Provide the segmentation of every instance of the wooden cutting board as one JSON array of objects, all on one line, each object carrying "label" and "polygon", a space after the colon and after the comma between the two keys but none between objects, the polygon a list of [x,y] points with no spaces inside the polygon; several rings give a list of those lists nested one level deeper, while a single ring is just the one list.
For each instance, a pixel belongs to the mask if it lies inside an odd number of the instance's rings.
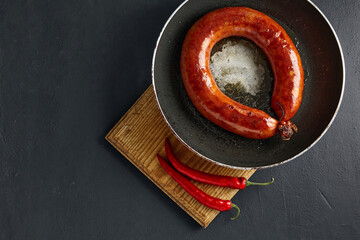
[{"label": "wooden cutting board", "polygon": [[[215,174],[228,175],[239,177],[243,176],[248,179],[256,170],[236,170],[218,166],[200,157],[191,151],[178,141],[165,122],[157,105],[152,85],[151,85],[120,120],[107,135],[106,139],[147,177],[174,201],[205,229],[220,212],[204,206],[198,202],[191,196],[163,170],[156,157],[157,153],[165,157],[164,138],[168,137],[175,153],[181,161],[191,167],[203,171]],[[238,190],[218,187],[195,182],[193,183],[207,193],[215,197],[223,199],[230,199],[236,194]]]}]

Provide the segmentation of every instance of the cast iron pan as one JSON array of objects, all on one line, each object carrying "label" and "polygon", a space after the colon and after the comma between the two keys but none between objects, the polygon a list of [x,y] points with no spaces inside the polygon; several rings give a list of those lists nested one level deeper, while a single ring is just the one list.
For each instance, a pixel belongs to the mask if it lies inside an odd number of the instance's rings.
[{"label": "cast iron pan", "polygon": [[[261,168],[276,166],[291,160],[308,150],[322,137],[333,121],[340,105],[343,93],[345,80],[345,67],[341,47],[335,32],[326,18],[316,6],[309,1],[299,0],[286,1],[280,0],[233,0],[229,1],[209,0],[190,0],[184,2],[171,16],[165,25],[160,35],[155,49],[153,61],[153,84],[158,104],[167,123],[180,141],[199,155],[219,165],[240,169]],[[290,141],[282,141],[278,134],[271,138],[264,140],[253,140],[242,137],[227,131],[217,126],[206,119],[196,110],[187,95],[182,82],[179,62],[182,44],[188,30],[197,20],[210,11],[227,6],[246,6],[264,13],[271,17],[284,27],[298,48],[304,68],[305,80],[303,99],[300,109],[292,120],[299,128],[299,132],[292,137]]]}]

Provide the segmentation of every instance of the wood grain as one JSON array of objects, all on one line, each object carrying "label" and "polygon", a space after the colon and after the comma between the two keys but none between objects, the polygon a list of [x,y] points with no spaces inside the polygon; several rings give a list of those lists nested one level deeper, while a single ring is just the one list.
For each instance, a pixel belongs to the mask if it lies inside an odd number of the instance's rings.
[{"label": "wood grain", "polygon": [[[210,173],[249,178],[256,170],[236,170],[218,166],[200,157],[191,151],[178,141],[165,122],[157,105],[152,86],[150,86],[135,103],[106,136],[107,140],[132,163],[184,210],[202,226],[205,228],[209,225],[219,212],[204,206],[186,192],[163,170],[156,157],[156,152],[165,157],[164,143],[164,139],[168,137],[176,155],[187,165],[196,169]],[[219,187],[194,182],[194,184],[207,193],[215,197],[229,200],[236,194],[238,190]]]}]

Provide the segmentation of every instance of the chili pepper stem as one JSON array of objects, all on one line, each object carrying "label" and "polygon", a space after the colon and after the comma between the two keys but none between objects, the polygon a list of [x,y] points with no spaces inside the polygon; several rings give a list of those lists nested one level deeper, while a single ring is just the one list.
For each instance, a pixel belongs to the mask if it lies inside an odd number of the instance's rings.
[{"label": "chili pepper stem", "polygon": [[274,178],[272,178],[270,182],[262,183],[258,183],[254,182],[246,181],[246,186],[255,185],[262,185],[263,186],[272,184],[274,182]]},{"label": "chili pepper stem", "polygon": [[237,209],[237,213],[235,217],[232,217],[231,220],[235,220],[237,217],[238,219],[238,217],[240,213],[240,208],[236,205],[232,203],[231,206],[233,208]]}]

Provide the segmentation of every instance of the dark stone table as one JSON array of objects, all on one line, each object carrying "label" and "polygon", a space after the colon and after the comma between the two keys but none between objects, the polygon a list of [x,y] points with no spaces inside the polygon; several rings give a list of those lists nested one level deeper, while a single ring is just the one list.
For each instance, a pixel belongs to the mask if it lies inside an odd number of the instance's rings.
[{"label": "dark stone table", "polygon": [[124,0],[120,1],[92,0],[82,1],[9,0],[0,2],[0,239],[215,239],[360,239],[360,163],[359,134],[360,104],[360,54],[359,1],[314,0],[330,21],[338,34],[343,48],[347,71],[346,87],[343,102],[338,115],[329,131],[313,148],[294,161],[279,167],[258,171],[252,176],[253,181],[266,181],[273,175],[277,181],[270,187],[253,187],[238,193],[233,200],[242,208],[241,218],[236,221],[229,221],[230,213],[221,213],[205,231],[201,227],[119,153],[105,141],[104,136],[151,83],[151,63],[154,46],[159,33],[167,18],[182,1],[178,0],[165,1]]}]

